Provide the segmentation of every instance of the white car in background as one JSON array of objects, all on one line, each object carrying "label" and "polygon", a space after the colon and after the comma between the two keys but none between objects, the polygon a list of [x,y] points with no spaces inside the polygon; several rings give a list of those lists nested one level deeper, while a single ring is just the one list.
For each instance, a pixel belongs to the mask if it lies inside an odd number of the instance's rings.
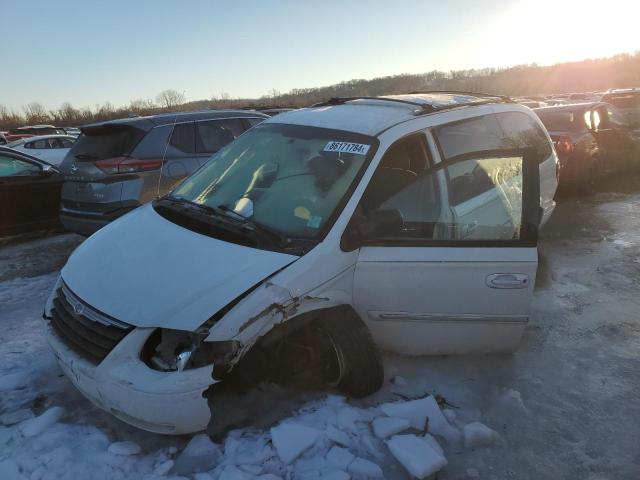
[{"label": "white car in background", "polygon": [[124,421],[145,430],[175,434],[199,431],[217,419],[216,401],[227,388],[269,382],[335,389],[355,398],[367,395],[381,387],[384,375],[379,349],[411,356],[515,351],[528,320],[537,269],[537,231],[554,209],[557,158],[546,130],[532,110],[503,97],[466,93],[434,92],[373,98],[335,99],[317,106],[280,114],[254,127],[225,147],[168,195],[136,209],[101,229],[76,249],[62,271],[44,310],[49,342],[65,374],[90,401]]},{"label": "white car in background", "polygon": [[44,135],[25,138],[9,142],[6,146],[15,150],[23,152],[57,166],[61,164],[64,158],[77,139],[77,137],[70,135]]}]

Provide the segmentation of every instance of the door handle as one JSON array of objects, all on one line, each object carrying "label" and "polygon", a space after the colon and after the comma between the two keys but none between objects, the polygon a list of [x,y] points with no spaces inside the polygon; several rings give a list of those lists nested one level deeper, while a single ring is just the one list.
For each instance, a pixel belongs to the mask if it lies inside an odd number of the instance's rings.
[{"label": "door handle", "polygon": [[502,289],[519,289],[526,288],[529,284],[529,275],[518,273],[499,273],[486,276],[486,285],[491,288]]}]

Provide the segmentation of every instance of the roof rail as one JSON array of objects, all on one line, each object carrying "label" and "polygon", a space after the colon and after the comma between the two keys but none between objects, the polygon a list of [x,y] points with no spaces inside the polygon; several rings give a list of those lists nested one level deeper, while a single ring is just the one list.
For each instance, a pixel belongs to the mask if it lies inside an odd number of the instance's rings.
[{"label": "roof rail", "polygon": [[408,95],[431,94],[456,94],[472,96],[478,97],[497,98],[502,100],[507,103],[516,103],[510,97],[506,95],[485,93],[485,92],[464,91],[460,90],[426,90],[428,91],[416,92],[412,92]]},{"label": "roof rail", "polygon": [[512,99],[507,96],[482,93],[455,91],[426,91],[422,92],[413,92],[407,95],[431,94],[434,93],[438,94],[442,93],[451,94],[463,94],[480,98],[481,100],[462,103],[456,103],[445,105],[436,106],[431,104],[381,96],[381,97],[362,96],[344,97],[333,97],[326,101],[311,105],[311,107],[317,107],[343,105],[347,102],[355,100],[367,100],[386,101],[409,105],[415,107],[414,115],[422,115],[460,107],[477,105],[495,102],[496,100],[506,103],[515,103]]}]

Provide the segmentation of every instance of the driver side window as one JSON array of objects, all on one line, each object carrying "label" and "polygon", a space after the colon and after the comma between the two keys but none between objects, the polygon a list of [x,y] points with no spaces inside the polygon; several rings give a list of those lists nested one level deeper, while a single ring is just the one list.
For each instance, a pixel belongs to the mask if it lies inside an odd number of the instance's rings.
[{"label": "driver side window", "polygon": [[433,238],[433,228],[439,217],[440,207],[437,180],[435,176],[423,175],[431,164],[425,135],[421,133],[406,138],[391,146],[382,159],[371,180],[361,202],[362,212],[365,216],[381,213],[388,214],[392,211],[394,215],[401,217],[403,226],[400,231],[377,232],[376,238],[410,238],[414,239]]},{"label": "driver side window", "polygon": [[0,156],[0,177],[26,176],[35,174],[40,171],[39,167],[37,165],[33,164],[6,156]]}]

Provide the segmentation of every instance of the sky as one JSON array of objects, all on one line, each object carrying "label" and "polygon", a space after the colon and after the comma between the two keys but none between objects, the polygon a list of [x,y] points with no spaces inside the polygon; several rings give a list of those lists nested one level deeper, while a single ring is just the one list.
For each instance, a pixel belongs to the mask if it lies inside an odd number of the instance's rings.
[{"label": "sky", "polygon": [[78,108],[109,102],[118,107],[134,99],[154,98],[160,91],[171,88],[183,92],[188,100],[199,100],[227,94],[233,97],[259,97],[275,89],[283,93],[295,88],[319,87],[351,79],[440,70],[509,66],[526,63],[550,64],[640,50],[640,0],[445,0],[350,0],[252,0],[230,1],[202,0],[115,0],[102,1],[72,0],[0,0],[0,9],[3,13],[0,34],[3,68],[0,77],[0,104],[19,110],[22,105],[35,101],[53,109],[68,101]]}]

